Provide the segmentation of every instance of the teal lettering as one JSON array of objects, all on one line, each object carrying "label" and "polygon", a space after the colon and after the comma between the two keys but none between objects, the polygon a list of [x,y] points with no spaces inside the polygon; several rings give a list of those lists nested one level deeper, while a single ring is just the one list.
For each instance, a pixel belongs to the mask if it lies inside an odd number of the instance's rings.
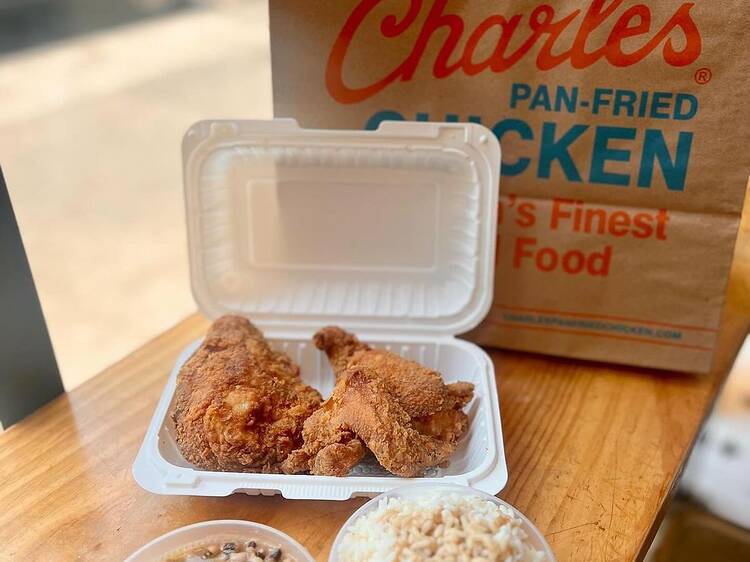
[{"label": "teal lettering", "polygon": [[680,93],[676,95],[674,118],[676,120],[688,120],[693,118],[697,114],[698,108],[698,99],[693,95]]},{"label": "teal lettering", "polygon": [[574,86],[570,91],[570,94],[564,86],[558,86],[556,90],[555,101],[555,111],[559,113],[564,105],[567,112],[572,113],[576,112],[579,88]]},{"label": "teal lettering", "polygon": [[593,183],[627,186],[630,180],[629,174],[607,172],[605,168],[607,161],[626,162],[630,160],[631,150],[609,148],[609,140],[632,140],[636,138],[636,129],[616,127],[601,126],[596,128],[589,180]]},{"label": "teal lettering", "polygon": [[529,109],[533,110],[540,106],[542,106],[545,110],[550,111],[551,109],[551,101],[549,95],[548,88],[544,85],[540,85],[537,89],[535,94],[531,101]]},{"label": "teal lettering", "polygon": [[513,83],[511,90],[511,98],[510,107],[514,109],[517,107],[519,101],[528,100],[531,94],[531,89],[529,85],[521,83]]},{"label": "teal lettering", "polygon": [[595,115],[599,115],[601,107],[608,106],[611,104],[611,97],[613,93],[613,89],[597,88],[594,92],[594,96],[592,112]]},{"label": "teal lettering", "polygon": [[376,130],[382,121],[401,121],[405,120],[404,115],[392,110],[384,110],[376,113],[368,120],[365,126],[365,130]]},{"label": "teal lettering", "polygon": [[542,136],[540,156],[537,175],[541,178],[549,178],[551,174],[551,166],[554,161],[558,161],[567,179],[571,181],[581,182],[582,179],[568,150],[571,144],[577,140],[589,127],[586,125],[574,125],[562,136],[555,141],[556,124],[551,122],[544,122],[542,130]]},{"label": "teal lettering", "polygon": [[678,140],[674,160],[672,160],[667,144],[662,131],[653,129],[647,129],[645,136],[637,186],[641,188],[651,188],[653,175],[657,160],[661,168],[665,182],[669,191],[684,191],[693,136],[693,132],[679,132]]},{"label": "teal lettering", "polygon": [[659,111],[668,109],[670,105],[669,101],[673,96],[673,94],[668,92],[655,92],[653,95],[650,117],[661,119],[668,119],[670,116],[669,112]]},{"label": "teal lettering", "polygon": [[[493,132],[501,142],[505,134],[512,131],[518,133],[523,140],[533,140],[534,137],[533,132],[527,123],[518,119],[506,119],[495,124],[492,129]],[[524,172],[530,164],[531,160],[528,158],[520,158],[514,163],[509,163],[503,162],[500,173],[504,176],[515,176]]]},{"label": "teal lettering", "polygon": [[613,116],[619,116],[623,108],[627,116],[632,117],[635,112],[635,103],[637,99],[637,96],[635,92],[627,90],[617,90],[615,93],[613,112]]}]

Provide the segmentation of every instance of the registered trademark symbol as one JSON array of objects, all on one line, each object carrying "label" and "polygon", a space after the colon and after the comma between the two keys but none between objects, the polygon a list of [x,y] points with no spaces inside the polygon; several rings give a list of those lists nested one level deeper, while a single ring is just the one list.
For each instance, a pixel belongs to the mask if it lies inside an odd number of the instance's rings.
[{"label": "registered trademark symbol", "polygon": [[712,78],[712,71],[708,68],[702,68],[697,70],[694,76],[695,82],[702,85],[710,82]]}]

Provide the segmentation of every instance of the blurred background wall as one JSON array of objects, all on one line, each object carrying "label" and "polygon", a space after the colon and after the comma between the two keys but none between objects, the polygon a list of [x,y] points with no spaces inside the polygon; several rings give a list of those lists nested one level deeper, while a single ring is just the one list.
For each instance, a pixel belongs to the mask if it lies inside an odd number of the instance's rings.
[{"label": "blurred background wall", "polygon": [[266,2],[262,0],[196,2],[185,0],[0,0],[0,157],[66,388],[75,386],[195,310],[189,287],[182,191],[180,144],[184,132],[193,121],[209,117],[269,118],[272,112]]}]

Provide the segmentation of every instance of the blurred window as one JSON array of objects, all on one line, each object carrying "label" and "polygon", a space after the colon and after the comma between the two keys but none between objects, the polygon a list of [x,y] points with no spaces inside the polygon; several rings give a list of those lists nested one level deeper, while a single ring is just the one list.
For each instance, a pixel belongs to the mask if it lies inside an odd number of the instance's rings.
[{"label": "blurred window", "polygon": [[182,186],[180,145],[183,132],[196,120],[212,117],[268,118],[272,115],[266,0],[195,2],[179,0],[0,0],[0,159],[66,388],[74,387],[197,309],[189,289]]}]

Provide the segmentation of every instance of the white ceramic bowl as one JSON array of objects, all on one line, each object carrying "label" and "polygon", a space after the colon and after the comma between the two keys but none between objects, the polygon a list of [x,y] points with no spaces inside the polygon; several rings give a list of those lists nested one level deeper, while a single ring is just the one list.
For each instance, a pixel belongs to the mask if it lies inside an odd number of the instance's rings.
[{"label": "white ceramic bowl", "polygon": [[515,508],[509,504],[495,497],[470,487],[452,484],[415,484],[397,488],[373,498],[352,514],[339,531],[331,550],[328,562],[341,562],[338,553],[343,539],[349,529],[358,518],[376,509],[381,499],[394,497],[401,498],[416,498],[427,492],[439,491],[446,493],[457,493],[462,495],[479,497],[495,504],[510,508],[522,522],[521,528],[525,531],[529,545],[545,554],[544,562],[556,562],[556,558],[549,545],[542,534],[530,520]]},{"label": "white ceramic bowl", "polygon": [[153,540],[128,557],[125,562],[157,562],[167,555],[186,547],[193,545],[197,546],[212,539],[220,540],[224,538],[228,540],[235,540],[242,537],[247,537],[281,549],[289,555],[293,557],[296,562],[316,562],[305,548],[289,536],[271,527],[253,522],[237,520],[214,520],[194,524],[182,527],[165,534]]}]

